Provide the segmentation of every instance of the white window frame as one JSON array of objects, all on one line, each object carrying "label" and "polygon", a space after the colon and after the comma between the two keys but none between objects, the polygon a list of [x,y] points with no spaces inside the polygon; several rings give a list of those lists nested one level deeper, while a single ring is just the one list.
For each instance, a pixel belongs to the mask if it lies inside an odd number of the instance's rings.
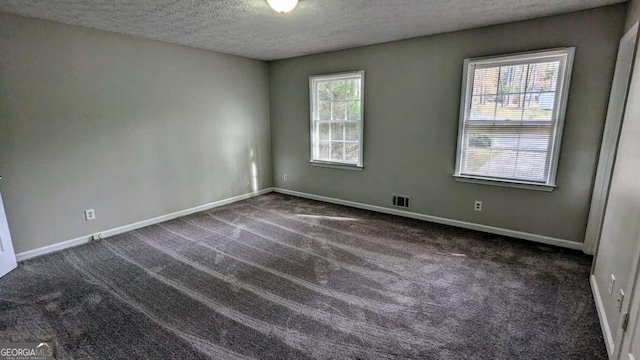
[{"label": "white window frame", "polygon": [[[560,48],[505,55],[465,59],[463,72],[456,160],[454,177],[456,181],[511,187],[533,190],[552,191],[556,188],[556,181],[558,164],[571,78],[574,60],[575,47]],[[475,71],[475,66],[528,64],[548,58],[559,58],[564,58],[564,68],[560,67],[558,75],[559,82],[557,86],[562,87],[556,89],[555,104],[560,104],[554,107],[556,112],[552,117],[556,119],[555,128],[551,145],[551,155],[547,170],[546,182],[535,182],[510,178],[485,177],[474,174],[465,174],[461,172],[462,166],[465,126],[465,121],[471,106],[471,93],[473,89],[473,80],[469,71]]]},{"label": "white window frame", "polygon": [[[310,164],[314,166],[327,167],[354,170],[362,170],[364,166],[363,158],[364,148],[364,91],[365,73],[363,69],[359,71],[355,71],[322,75],[313,75],[309,77],[310,105]],[[329,161],[314,159],[314,146],[319,144],[318,135],[314,122],[319,117],[316,112],[317,106],[317,93],[316,88],[318,82],[341,80],[347,80],[350,79],[360,79],[360,102],[359,137],[358,141],[359,147],[358,161],[354,162],[333,160]]]}]

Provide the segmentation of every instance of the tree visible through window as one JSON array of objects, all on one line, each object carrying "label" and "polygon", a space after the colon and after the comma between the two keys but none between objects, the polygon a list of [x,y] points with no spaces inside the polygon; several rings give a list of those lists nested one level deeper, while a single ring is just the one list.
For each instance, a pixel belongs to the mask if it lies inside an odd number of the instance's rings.
[{"label": "tree visible through window", "polygon": [[350,73],[310,77],[311,105],[311,162],[330,163],[362,167],[363,91],[364,71]]},{"label": "tree visible through window", "polygon": [[555,186],[555,173],[566,99],[574,48],[565,49],[465,61],[465,78],[461,113],[456,176],[548,185]]}]

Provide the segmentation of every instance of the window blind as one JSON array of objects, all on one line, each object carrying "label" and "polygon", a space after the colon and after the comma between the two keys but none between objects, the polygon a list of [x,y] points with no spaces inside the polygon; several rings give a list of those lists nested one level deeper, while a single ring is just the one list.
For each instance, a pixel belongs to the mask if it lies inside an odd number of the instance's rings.
[{"label": "window blind", "polygon": [[459,139],[459,154],[457,174],[500,180],[519,181],[529,183],[548,184],[552,182],[551,178],[557,146],[557,137],[560,120],[563,116],[562,107],[567,61],[567,53],[554,51],[550,54],[538,53],[529,56],[521,55],[466,62],[467,69],[466,90],[463,101],[464,109],[461,120],[462,133]]}]

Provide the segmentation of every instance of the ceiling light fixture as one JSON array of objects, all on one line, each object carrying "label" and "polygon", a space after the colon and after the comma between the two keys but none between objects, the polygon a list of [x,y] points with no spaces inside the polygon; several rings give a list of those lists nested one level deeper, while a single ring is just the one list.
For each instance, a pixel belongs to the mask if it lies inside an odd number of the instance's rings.
[{"label": "ceiling light fixture", "polygon": [[298,0],[266,0],[273,10],[282,14],[289,12],[295,8],[298,2]]}]

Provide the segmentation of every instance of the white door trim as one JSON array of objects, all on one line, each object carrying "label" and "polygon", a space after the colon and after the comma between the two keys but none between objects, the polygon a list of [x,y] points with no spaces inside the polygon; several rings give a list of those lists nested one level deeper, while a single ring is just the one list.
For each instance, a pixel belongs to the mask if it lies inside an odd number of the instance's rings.
[{"label": "white door trim", "polygon": [[636,51],[638,44],[638,32],[639,26],[637,22],[622,38],[620,42],[608,109],[597,168],[585,237],[583,252],[593,255],[596,253],[601,233],[613,170],[623,120],[626,108],[629,87],[635,61]]},{"label": "white door trim", "polygon": [[7,219],[1,194],[0,195],[0,278],[17,267],[17,263],[16,258],[8,225]]}]

